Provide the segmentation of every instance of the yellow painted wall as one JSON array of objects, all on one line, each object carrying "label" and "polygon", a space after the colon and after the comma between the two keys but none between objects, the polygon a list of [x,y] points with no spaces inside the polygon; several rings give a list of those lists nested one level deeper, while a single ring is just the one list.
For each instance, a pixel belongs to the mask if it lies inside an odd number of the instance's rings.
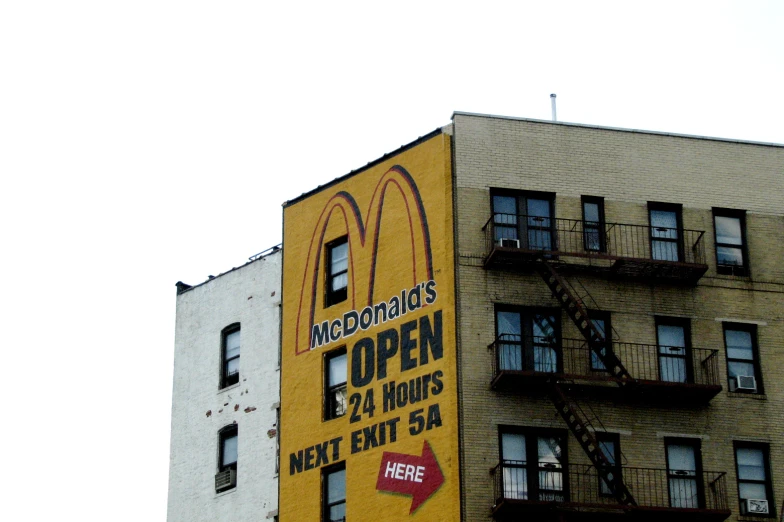
[{"label": "yellow painted wall", "polygon": [[[440,133],[346,179],[284,207],[284,248],[281,380],[280,479],[279,517],[284,522],[321,520],[321,468],[334,462],[346,462],[347,521],[459,520],[459,482],[451,170],[450,136]],[[420,456],[427,440],[445,477],[442,486],[411,514],[412,496],[378,491],[377,482],[384,452]],[[339,339],[311,347],[312,325],[330,324],[348,312],[385,302],[391,311],[392,298],[430,281],[435,282],[421,289],[420,303],[428,296],[432,303]],[[361,402],[356,417],[352,400],[345,416],[324,422],[324,354],[345,345],[348,355],[348,394]],[[349,239],[349,275],[348,300],[329,307],[324,306],[326,244],[347,234]],[[405,383],[428,382],[428,397],[414,404],[394,401],[394,408],[384,412],[384,391]],[[379,370],[379,333],[390,330],[397,332],[397,351],[386,359],[386,374]],[[437,316],[441,316],[442,357],[432,345],[427,347],[427,362],[423,364],[420,339],[428,323],[436,338]],[[369,340],[374,345],[373,379],[365,383]],[[363,411],[369,394],[373,395],[375,409],[372,416]],[[402,341],[406,336],[417,342],[413,349],[403,351]],[[417,434],[416,430],[419,415],[425,420],[425,428]],[[374,429],[379,444],[374,447],[371,434]],[[327,452],[317,449],[327,442]],[[391,442],[392,425],[397,439]]]}]

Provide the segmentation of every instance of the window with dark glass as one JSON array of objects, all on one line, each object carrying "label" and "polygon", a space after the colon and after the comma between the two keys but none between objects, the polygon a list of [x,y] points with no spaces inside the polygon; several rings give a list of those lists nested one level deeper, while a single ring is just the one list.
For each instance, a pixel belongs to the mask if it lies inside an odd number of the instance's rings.
[{"label": "window with dark glass", "polygon": [[600,351],[601,356],[596,351],[592,350],[590,355],[591,359],[591,369],[595,371],[606,371],[606,367],[601,358],[606,352],[608,348],[612,350],[612,331],[609,312],[604,312],[596,310],[591,310],[587,313],[593,325],[605,339]]},{"label": "window with dark glass", "polygon": [[219,433],[219,439],[218,472],[215,478],[216,491],[219,492],[234,488],[236,485],[236,477],[238,457],[238,428],[236,424],[232,424],[223,428]]},{"label": "window with dark glass", "polygon": [[584,196],[582,198],[584,248],[588,251],[601,252],[606,252],[605,228],[604,205],[604,199],[600,197]]},{"label": "window with dark glass", "polygon": [[327,353],[324,358],[325,376],[325,410],[324,415],[325,421],[343,416],[346,412],[347,400],[347,353],[345,348],[341,348]]},{"label": "window with dark glass", "polygon": [[704,508],[704,501],[700,445],[699,439],[665,439],[669,500],[670,506],[676,508]]},{"label": "window with dark glass", "polygon": [[659,380],[667,382],[678,382],[683,383],[692,382],[692,361],[690,353],[690,323],[688,319],[657,317],[656,322]]},{"label": "window with dark glass", "polygon": [[555,228],[554,215],[554,194],[548,193],[493,190],[492,196],[494,239],[499,246],[517,246],[515,242],[519,242],[519,247],[525,249],[550,251],[555,250],[554,232]]},{"label": "window with dark glass", "polygon": [[716,247],[717,269],[718,274],[741,275],[747,275],[745,228],[745,212],[736,210],[713,209]]},{"label": "window with dark glass", "polygon": [[622,482],[622,476],[620,442],[618,434],[603,432],[594,432],[600,447],[608,462],[606,466],[607,474],[606,478],[600,476],[599,481],[600,494],[603,496],[614,496],[616,491],[616,486]]},{"label": "window with dark glass", "polygon": [[650,235],[652,259],[677,262],[683,260],[681,205],[658,203],[649,203]]},{"label": "window with dark glass", "polygon": [[348,242],[347,237],[343,237],[328,244],[326,249],[327,253],[327,273],[325,306],[330,306],[346,300],[348,287]]},{"label": "window with dark glass", "polygon": [[322,469],[322,503],[323,513],[322,518],[324,522],[344,522],[346,519],[346,475],[345,462]]},{"label": "window with dark glass", "polygon": [[555,373],[561,366],[560,355],[561,351],[560,340],[560,310],[542,309],[532,309],[516,307],[497,307],[496,312],[497,342],[499,362],[499,369]]},{"label": "window with dark glass", "polygon": [[762,393],[762,381],[758,358],[756,325],[751,324],[723,323],[728,375],[729,391],[748,393]]},{"label": "window with dark glass", "polygon": [[223,388],[239,382],[240,344],[240,324],[234,324],[224,329],[222,333],[222,357],[221,380],[221,388]]},{"label": "window with dark glass", "polygon": [[521,428],[505,427],[500,434],[502,482],[504,498],[509,499],[565,502],[568,496],[567,481],[564,476],[568,468],[566,458],[566,438],[563,430],[530,430]]},{"label": "window with dark glass", "polygon": [[769,447],[765,444],[757,443],[735,442],[735,455],[739,497],[741,514],[769,516],[775,516],[769,459]]}]

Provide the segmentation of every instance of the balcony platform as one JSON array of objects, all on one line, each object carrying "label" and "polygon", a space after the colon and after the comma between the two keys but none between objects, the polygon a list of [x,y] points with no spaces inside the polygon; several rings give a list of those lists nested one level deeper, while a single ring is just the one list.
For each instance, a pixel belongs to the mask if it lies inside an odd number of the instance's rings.
[{"label": "balcony platform", "polygon": [[[496,214],[483,227],[486,247],[484,261],[485,268],[523,272],[534,270],[539,258],[545,258],[561,272],[587,272],[611,279],[664,282],[689,285],[695,284],[707,271],[704,240],[705,232],[697,230],[653,228],[649,226],[613,223],[602,224],[601,235],[595,227],[587,231],[583,220],[536,218],[541,225],[527,232],[523,225],[531,217]],[[516,223],[522,226],[519,230],[500,223]],[[507,234],[513,234],[514,239],[497,240]],[[665,243],[665,238],[677,238]]]},{"label": "balcony platform", "polygon": [[[611,520],[626,520],[646,522],[720,522],[728,518],[731,513],[728,507],[725,472],[703,471],[696,476],[692,488],[687,490],[681,489],[681,497],[672,500],[667,469],[626,467],[621,467],[621,477],[626,487],[634,499],[634,504],[624,505],[611,495],[603,494],[599,487],[599,474],[594,466],[582,464],[568,464],[561,468],[564,478],[558,489],[559,499],[539,500],[526,497],[537,495],[534,483],[530,487],[513,478],[520,477],[519,465],[504,461],[491,470],[494,482],[495,500],[491,508],[491,515],[495,521],[514,521],[530,519],[539,521],[576,522],[587,522]],[[544,496],[553,496],[553,483]]]},{"label": "balcony platform", "polygon": [[501,500],[492,511],[492,518],[498,522],[517,521],[527,519],[545,522],[602,522],[607,521],[666,522],[721,522],[727,519],[731,514],[731,510],[670,508],[666,507],[635,507],[600,504],[539,502],[512,500]]},{"label": "balcony platform", "polygon": [[[563,339],[548,352],[541,352],[537,361],[529,350],[532,341],[506,335],[487,346],[493,353],[494,366],[490,385],[493,390],[514,393],[534,393],[546,390],[546,382],[554,378],[569,388],[578,389],[580,394],[615,400],[672,406],[690,406],[705,405],[722,390],[717,349],[689,348],[682,359],[682,366],[674,366],[671,359],[662,360],[658,358],[659,349],[657,345],[633,343],[611,342],[609,346],[615,354],[624,364],[631,375],[631,380],[622,380],[595,368],[597,362],[583,339]],[[673,382],[674,377],[683,377],[685,382]],[[544,353],[549,353],[549,358],[544,357]]]}]

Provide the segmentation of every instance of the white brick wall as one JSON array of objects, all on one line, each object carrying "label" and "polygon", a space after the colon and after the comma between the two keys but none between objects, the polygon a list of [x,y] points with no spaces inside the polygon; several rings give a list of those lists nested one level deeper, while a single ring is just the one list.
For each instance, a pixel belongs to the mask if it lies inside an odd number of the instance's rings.
[{"label": "white brick wall", "polygon": [[[205,282],[177,296],[171,447],[168,510],[168,522],[252,522],[264,521],[277,507],[276,440],[276,409],[279,399],[279,339],[281,256],[279,251]],[[231,423],[237,423],[239,434],[237,488],[216,495],[213,479],[218,469],[218,430]],[[240,382],[220,391],[221,332],[227,325],[241,323]]]}]

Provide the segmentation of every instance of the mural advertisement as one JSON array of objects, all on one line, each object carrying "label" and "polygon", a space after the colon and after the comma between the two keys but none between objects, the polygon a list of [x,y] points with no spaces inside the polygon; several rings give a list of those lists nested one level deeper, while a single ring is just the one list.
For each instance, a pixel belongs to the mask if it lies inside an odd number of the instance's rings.
[{"label": "mural advertisement", "polygon": [[449,135],[436,132],[363,169],[284,205],[284,263],[281,374],[280,480],[280,520],[325,520],[324,513],[345,513],[346,520],[459,520],[459,488],[451,171]]}]

